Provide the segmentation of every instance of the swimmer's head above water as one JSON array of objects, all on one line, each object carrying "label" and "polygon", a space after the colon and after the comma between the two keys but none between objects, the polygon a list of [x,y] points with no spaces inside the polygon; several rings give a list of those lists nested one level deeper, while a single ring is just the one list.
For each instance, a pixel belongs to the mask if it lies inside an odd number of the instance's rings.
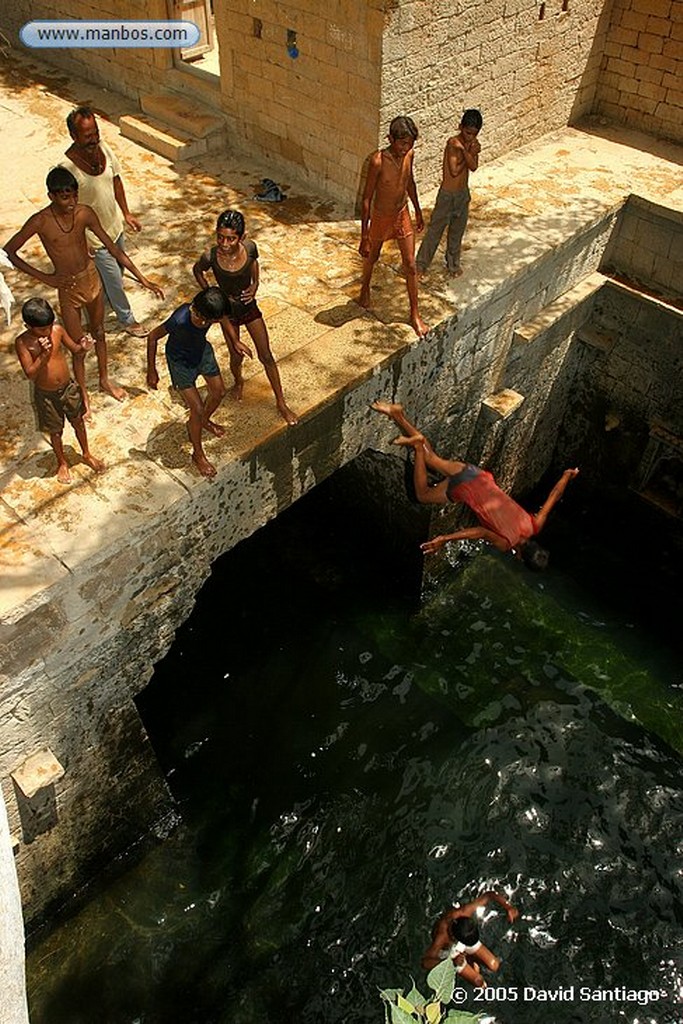
[{"label": "swimmer's head above water", "polygon": [[448,925],[448,932],[452,941],[456,943],[462,943],[464,947],[470,947],[476,945],[479,941],[479,933],[477,925],[473,919],[469,917],[459,917],[450,921]]}]

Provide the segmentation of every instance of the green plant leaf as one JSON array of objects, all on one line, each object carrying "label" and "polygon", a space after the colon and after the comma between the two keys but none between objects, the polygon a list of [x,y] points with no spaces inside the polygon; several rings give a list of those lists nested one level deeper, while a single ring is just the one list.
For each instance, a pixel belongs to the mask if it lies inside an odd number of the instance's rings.
[{"label": "green plant leaf", "polygon": [[397,1005],[408,1013],[413,1014],[419,1012],[414,1004],[406,998],[401,995],[397,996]]},{"label": "green plant leaf", "polygon": [[428,1024],[438,1024],[442,1016],[442,1008],[441,1003],[437,1001],[428,1003],[425,1009]]},{"label": "green plant leaf", "polygon": [[431,970],[427,976],[427,983],[434,992],[437,999],[443,1003],[450,1003],[454,992],[456,971],[452,960],[449,958],[440,963]]},{"label": "green plant leaf", "polygon": [[393,988],[391,989],[385,989],[379,991],[380,997],[384,1000],[391,1003],[395,1002],[398,996],[403,994],[403,989]]},{"label": "green plant leaf", "polygon": [[420,1010],[424,1008],[426,1001],[425,997],[417,989],[414,981],[411,977],[412,987],[406,997],[407,1000],[413,1004],[416,1009]]},{"label": "green plant leaf", "polygon": [[443,1023],[444,1024],[477,1024],[481,1019],[481,1014],[478,1013],[474,1014],[466,1011],[450,1009]]},{"label": "green plant leaf", "polygon": [[391,1006],[391,1020],[392,1024],[415,1024],[416,1019],[412,1014],[407,1012],[399,1006],[392,1003]]}]

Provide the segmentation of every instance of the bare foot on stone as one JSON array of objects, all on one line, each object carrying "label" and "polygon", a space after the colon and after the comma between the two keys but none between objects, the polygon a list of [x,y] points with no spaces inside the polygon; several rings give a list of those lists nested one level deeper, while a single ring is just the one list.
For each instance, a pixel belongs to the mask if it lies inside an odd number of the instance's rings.
[{"label": "bare foot on stone", "polygon": [[193,453],[192,460],[200,473],[200,474],[206,478],[212,478],[216,476],[217,471],[214,465],[210,463],[204,454]]},{"label": "bare foot on stone", "polygon": [[430,328],[422,319],[418,313],[410,319],[410,323],[416,333],[420,337],[424,337],[429,332]]},{"label": "bare foot on stone", "polygon": [[239,382],[234,384],[228,391],[229,397],[237,401],[241,401],[243,397],[243,392],[244,386],[243,382]]},{"label": "bare foot on stone", "polygon": [[291,426],[298,424],[298,418],[294,412],[283,402],[277,404],[277,410],[290,427]]},{"label": "bare foot on stone", "polygon": [[70,471],[68,464],[64,463],[60,463],[57,469],[56,476],[58,481],[63,484],[67,484],[71,482],[71,478]]},{"label": "bare foot on stone", "polygon": [[225,429],[219,424],[214,421],[209,419],[202,422],[202,428],[217,438],[223,437],[225,433]]},{"label": "bare foot on stone", "polygon": [[124,389],[114,384],[107,378],[106,380],[100,380],[100,390],[110,395],[118,401],[121,402],[126,398],[126,393]]},{"label": "bare foot on stone", "polygon": [[83,455],[83,461],[97,473],[103,472],[106,468],[105,464],[102,460],[98,459],[90,454],[86,455]]}]

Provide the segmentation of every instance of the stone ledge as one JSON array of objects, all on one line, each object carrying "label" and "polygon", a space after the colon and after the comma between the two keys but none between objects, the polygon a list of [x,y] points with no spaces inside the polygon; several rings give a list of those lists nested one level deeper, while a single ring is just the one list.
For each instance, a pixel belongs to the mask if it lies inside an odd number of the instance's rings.
[{"label": "stone ledge", "polygon": [[605,283],[607,279],[602,273],[596,271],[590,274],[543,308],[533,319],[515,328],[512,339],[518,344],[530,344],[546,333],[548,329],[560,320],[579,308],[585,301],[593,296]]},{"label": "stone ledge", "polygon": [[509,389],[504,389],[487,397],[482,403],[482,412],[490,422],[499,422],[507,419],[515,412],[519,409],[525,400],[524,396],[513,390]]},{"label": "stone ledge", "polygon": [[46,747],[30,756],[14,771],[10,773],[11,778],[24,796],[30,800],[41,790],[51,786],[65,775],[64,769],[50,749]]}]

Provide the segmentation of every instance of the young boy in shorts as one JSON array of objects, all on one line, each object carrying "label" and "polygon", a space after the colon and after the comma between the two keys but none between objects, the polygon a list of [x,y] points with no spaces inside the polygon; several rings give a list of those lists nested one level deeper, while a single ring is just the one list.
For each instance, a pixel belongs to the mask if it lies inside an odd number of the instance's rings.
[{"label": "young boy in shorts", "polygon": [[56,324],[54,311],[47,301],[41,298],[31,298],[22,306],[22,318],[27,329],[15,341],[16,352],[26,377],[34,383],[34,398],[40,430],[48,434],[57,459],[57,479],[64,484],[71,482],[70,469],[65,457],[62,440],[65,417],[72,424],[82,451],[84,462],[94,470],[101,473],[105,464],[90,453],[83,415],[85,409],[81,389],[71,378],[64,351],[65,347],[76,357],[92,346],[92,339],[83,339],[76,344],[62,327]]},{"label": "young boy in shorts", "polygon": [[448,139],[444,152],[443,161],[442,179],[430,223],[416,258],[418,277],[424,275],[433,258],[445,228],[448,227],[445,261],[448,272],[455,277],[462,275],[460,259],[462,241],[468,218],[470,195],[468,184],[469,172],[477,170],[479,163],[480,144],[477,137],[483,125],[482,115],[478,109],[468,109],[464,113],[460,123],[458,134]]},{"label": "young boy in shorts", "polygon": [[[163,291],[139,272],[125,252],[117,246],[104,231],[96,214],[90,207],[78,203],[78,184],[73,174],[67,168],[55,167],[48,173],[46,183],[50,205],[34,214],[4,246],[6,254],[15,267],[51,287],[57,288],[60,307],[66,333],[73,339],[82,339],[81,310],[86,309],[90,333],[94,338],[98,363],[100,388],[120,401],[125,397],[125,392],[110,381],[108,374],[107,351],[104,333],[104,293],[86,238],[86,227],[94,234],[120,265],[130,270],[143,286],[163,299]],[[53,274],[46,273],[27,263],[16,254],[28,240],[37,234],[54,266]],[[82,390],[87,414],[89,402],[85,384],[84,349],[74,355],[74,375]]]},{"label": "young boy in shorts", "polygon": [[[198,293],[190,304],[185,303],[173,312],[168,319],[149,333],[147,343],[147,383],[150,388],[157,390],[159,378],[156,366],[157,342],[167,334],[166,358],[173,387],[179,391],[189,409],[188,433],[193,449],[192,459],[200,473],[207,478],[216,476],[216,468],[207,458],[202,446],[202,433],[204,429],[218,438],[224,435],[224,428],[210,419],[227,392],[211,345],[206,338],[211,324],[224,322],[229,309],[219,288],[210,287]],[[204,377],[207,388],[207,397],[203,402],[195,382],[200,375]]]},{"label": "young boy in shorts", "polygon": [[413,173],[414,144],[418,136],[418,131],[411,117],[397,117],[392,120],[389,129],[389,146],[374,153],[371,158],[362,203],[361,238],[359,251],[364,260],[362,281],[359,304],[365,308],[370,308],[370,283],[374,267],[380,254],[384,241],[395,238],[400,249],[410,305],[410,323],[418,336],[423,336],[429,329],[420,316],[418,309],[417,280],[413,226],[408,209],[408,198],[413,203],[417,231],[421,232],[424,226]]}]

